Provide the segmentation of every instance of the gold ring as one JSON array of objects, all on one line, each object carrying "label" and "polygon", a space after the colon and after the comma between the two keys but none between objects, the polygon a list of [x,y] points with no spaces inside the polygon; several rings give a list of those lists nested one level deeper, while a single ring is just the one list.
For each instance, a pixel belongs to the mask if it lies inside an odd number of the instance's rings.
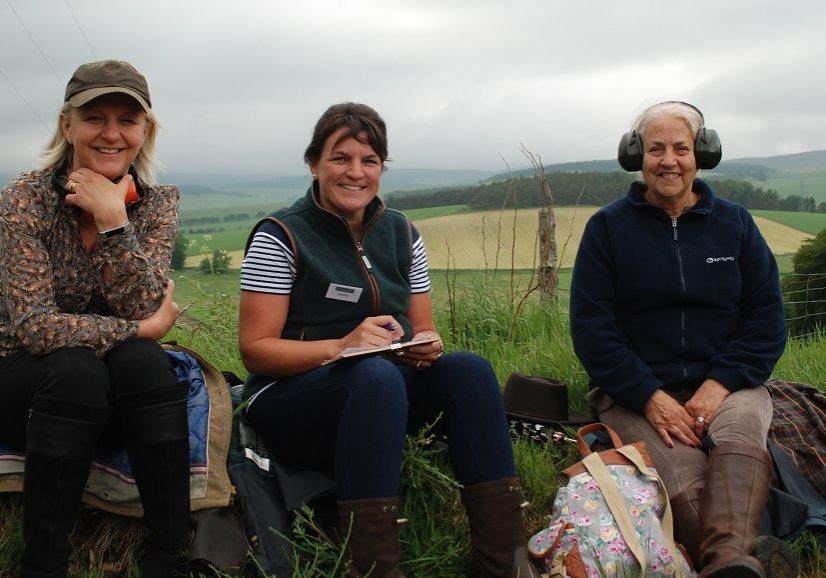
[{"label": "gold ring", "polygon": [[78,183],[70,179],[66,182],[66,187],[69,192],[74,192],[74,190],[77,184]]}]

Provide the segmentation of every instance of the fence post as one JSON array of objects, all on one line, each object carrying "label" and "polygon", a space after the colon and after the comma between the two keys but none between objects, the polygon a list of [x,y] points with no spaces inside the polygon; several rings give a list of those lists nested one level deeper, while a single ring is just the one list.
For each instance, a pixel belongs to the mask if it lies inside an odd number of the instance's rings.
[{"label": "fence post", "polygon": [[[540,209],[539,214],[539,223],[538,227],[540,248],[539,278],[540,296],[543,301],[553,300],[557,297],[558,280],[557,251],[555,235],[555,220],[553,206],[549,205]],[[546,181],[542,186],[547,186]]]}]

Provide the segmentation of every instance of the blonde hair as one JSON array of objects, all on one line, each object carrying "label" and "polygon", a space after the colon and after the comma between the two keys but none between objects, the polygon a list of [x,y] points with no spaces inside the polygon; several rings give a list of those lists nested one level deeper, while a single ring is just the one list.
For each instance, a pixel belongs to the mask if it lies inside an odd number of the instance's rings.
[{"label": "blonde hair", "polygon": [[[54,133],[41,154],[38,167],[43,170],[59,168],[71,160],[73,148],[66,139],[61,122],[61,117],[71,114],[77,108],[66,102],[61,109],[57,119],[57,125]],[[145,112],[145,116],[148,127],[147,136],[134,161],[133,165],[140,181],[147,185],[154,185],[156,168],[155,151],[157,132],[160,126],[153,112]]]}]

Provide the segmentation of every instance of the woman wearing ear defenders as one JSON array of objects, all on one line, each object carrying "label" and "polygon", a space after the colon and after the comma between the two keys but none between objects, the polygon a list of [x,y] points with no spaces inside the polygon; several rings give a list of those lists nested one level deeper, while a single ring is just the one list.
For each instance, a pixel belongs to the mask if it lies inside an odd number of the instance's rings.
[{"label": "woman wearing ear defenders", "polygon": [[765,446],[773,409],[765,383],[785,347],[786,331],[777,263],[749,213],[742,207],[715,196],[709,184],[697,178],[697,170],[714,168],[722,157],[718,134],[704,127],[701,112],[683,102],[664,102],[645,109],[620,143],[619,162],[627,171],[641,171],[642,180],[632,183],[626,195],[595,213],[587,224],[574,265],[570,312],[574,348],[591,380],[590,400],[601,420],[617,431],[625,442],[643,440],[669,492],[674,513],[676,539],[686,547],[702,578],[791,576],[797,575],[797,562],[785,542],[759,534],[773,465]]},{"label": "woman wearing ear defenders", "polygon": [[[141,562],[142,576],[165,577],[178,573],[188,536],[189,504],[189,463],[186,384],[180,383],[158,341],[172,327],[179,313],[168,274],[177,227],[178,189],[153,183],[153,156],[157,127],[145,78],[127,62],[108,60],[81,65],[68,82],[55,132],[44,152],[39,169],[21,174],[5,185],[0,200],[0,443],[25,453],[23,536],[25,544],[20,563],[20,577],[66,577],[71,548],[68,536],[75,521],[95,450],[102,443],[126,448],[144,507],[144,520],[149,532]],[[131,187],[135,190],[133,201],[126,198]]]}]

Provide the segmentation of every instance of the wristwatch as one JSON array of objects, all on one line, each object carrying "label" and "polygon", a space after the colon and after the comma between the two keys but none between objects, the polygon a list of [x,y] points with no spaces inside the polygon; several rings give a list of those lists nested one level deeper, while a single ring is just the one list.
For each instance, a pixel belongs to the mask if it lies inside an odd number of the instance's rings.
[{"label": "wristwatch", "polygon": [[123,234],[126,230],[128,223],[111,229],[97,232],[97,236],[99,241],[104,241]]}]

